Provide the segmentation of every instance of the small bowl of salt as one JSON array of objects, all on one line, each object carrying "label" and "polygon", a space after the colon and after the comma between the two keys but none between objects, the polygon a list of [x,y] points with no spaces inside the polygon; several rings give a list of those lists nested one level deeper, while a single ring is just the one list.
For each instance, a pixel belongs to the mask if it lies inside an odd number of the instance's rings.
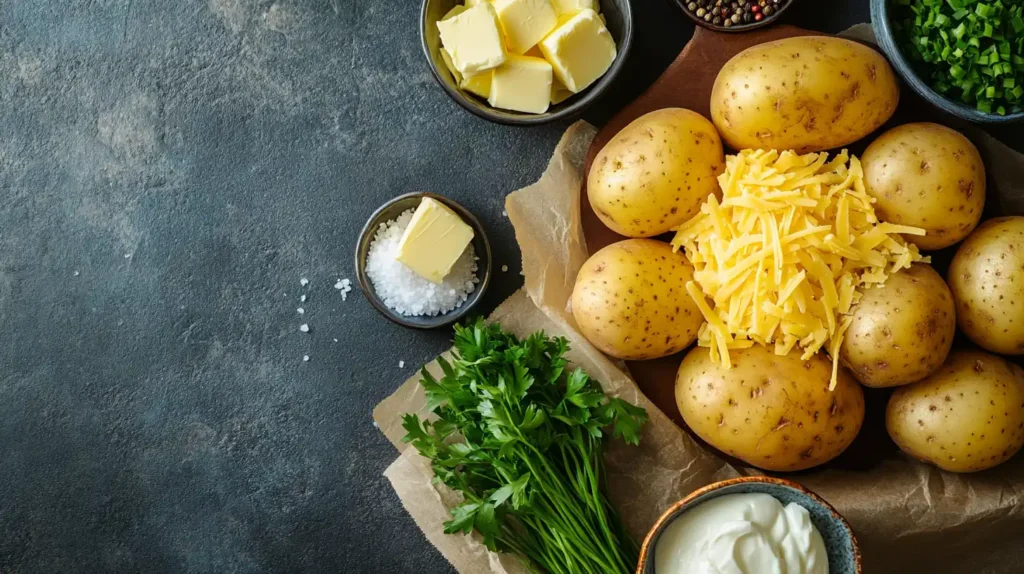
[{"label": "small bowl of salt", "polygon": [[[473,214],[451,199],[431,193],[417,192],[396,197],[376,210],[370,217],[360,235],[355,254],[355,265],[358,281],[366,297],[377,310],[390,320],[406,327],[428,329],[450,325],[468,314],[483,296],[491,276],[491,249],[482,225]],[[415,226],[414,215],[424,200],[436,202],[436,211],[444,215],[445,207],[472,230],[472,238],[447,271],[436,283],[413,270],[424,271],[407,258],[417,256],[401,250],[402,239],[411,223]],[[443,240],[450,239],[450,234],[444,233]],[[453,222],[453,227],[459,227],[459,223]],[[441,241],[437,250],[443,250]]]}]

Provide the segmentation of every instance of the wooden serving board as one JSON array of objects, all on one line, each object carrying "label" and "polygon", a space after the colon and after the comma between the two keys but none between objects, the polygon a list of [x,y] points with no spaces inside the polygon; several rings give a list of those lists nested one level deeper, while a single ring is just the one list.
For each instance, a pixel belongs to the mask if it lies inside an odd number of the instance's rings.
[{"label": "wooden serving board", "polygon": [[[710,118],[710,96],[717,73],[729,59],[748,47],[776,40],[798,36],[820,36],[824,34],[791,26],[778,26],[742,34],[727,34],[712,32],[698,27],[693,37],[673,63],[649,89],[616,115],[599,131],[588,152],[586,164],[586,173],[599,150],[620,130],[638,117],[655,110],[668,107],[688,108]],[[883,391],[866,393],[867,411],[865,422],[856,441],[834,464],[841,467],[862,469],[876,465],[881,458],[880,451],[896,452],[896,446],[887,438],[884,423],[884,406],[889,393]],[[645,361],[631,361],[627,363],[631,373],[641,390],[667,415],[682,427],[686,427],[675,404],[674,391],[675,374],[685,352],[668,357]],[[607,228],[597,217],[590,205],[584,180],[581,205],[581,215],[588,248],[591,253],[625,238]],[[853,151],[862,146],[853,145]],[[901,98],[909,91],[903,90]]]}]

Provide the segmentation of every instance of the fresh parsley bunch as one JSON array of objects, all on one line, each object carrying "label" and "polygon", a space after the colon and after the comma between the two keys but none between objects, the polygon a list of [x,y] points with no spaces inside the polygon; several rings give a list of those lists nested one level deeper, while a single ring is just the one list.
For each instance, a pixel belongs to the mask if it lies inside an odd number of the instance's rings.
[{"label": "fresh parsley bunch", "polygon": [[496,324],[486,325],[479,319],[471,325],[455,327],[453,361],[438,360],[445,376],[438,381],[424,369],[422,383],[435,420],[423,421],[411,413],[404,416],[405,440],[431,461],[436,480],[463,494],[465,502],[452,510],[453,519],[445,523],[445,533],[479,531],[489,549],[519,554],[533,570],[557,574],[628,574],[636,568],[637,550],[604,493],[603,445],[607,429],[630,444],[638,444],[641,429],[647,418],[646,411],[620,399],[605,397],[599,386],[580,370],[566,371],[567,340],[536,333],[522,341]]}]

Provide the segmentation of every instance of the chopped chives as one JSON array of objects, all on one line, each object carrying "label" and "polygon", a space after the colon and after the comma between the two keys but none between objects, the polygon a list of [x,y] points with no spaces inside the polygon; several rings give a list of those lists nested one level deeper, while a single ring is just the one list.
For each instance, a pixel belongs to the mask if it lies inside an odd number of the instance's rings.
[{"label": "chopped chives", "polygon": [[893,4],[893,26],[902,37],[898,38],[905,54],[934,89],[987,113],[1015,113],[1024,109],[1024,2],[1018,0],[890,0]]}]

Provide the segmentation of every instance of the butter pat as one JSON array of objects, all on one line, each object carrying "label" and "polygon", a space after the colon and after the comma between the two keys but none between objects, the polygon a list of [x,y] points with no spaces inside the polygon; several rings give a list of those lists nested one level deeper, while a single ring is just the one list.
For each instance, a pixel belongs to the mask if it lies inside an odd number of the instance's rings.
[{"label": "butter pat", "polygon": [[488,101],[492,107],[528,113],[545,113],[549,107],[553,77],[552,65],[542,59],[512,54],[508,54],[505,63],[493,71]]},{"label": "butter pat", "polygon": [[553,78],[550,93],[550,104],[558,104],[572,96],[574,94],[565,87],[557,78]]},{"label": "butter pat", "polygon": [[497,67],[504,62],[506,53],[501,31],[496,12],[489,2],[483,2],[452,17],[437,23],[443,47],[448,53],[456,70],[464,76],[473,76],[483,71]]},{"label": "butter pat", "polygon": [[599,78],[609,69],[617,54],[614,40],[598,14],[593,9],[585,9],[558,27],[539,43],[540,50],[551,64],[555,75],[570,92],[578,93],[590,85]]},{"label": "butter pat", "polygon": [[448,207],[432,198],[423,198],[402,236],[399,245],[399,252],[396,259],[418,275],[439,285],[474,237],[473,229]]},{"label": "butter pat", "polygon": [[597,0],[552,0],[553,5],[559,15],[568,14],[573,15],[583,10],[590,9],[599,13],[599,8]]},{"label": "butter pat", "polygon": [[459,71],[455,68],[454,63],[449,53],[442,47],[440,50],[440,54],[444,62],[446,67],[452,75],[458,85],[463,82],[463,77]]},{"label": "butter pat", "polygon": [[558,22],[558,17],[550,0],[496,0],[494,6],[501,26],[504,33],[508,51],[518,54],[523,54],[533,47],[553,30]]},{"label": "butter pat", "polygon": [[460,88],[483,98],[487,99],[490,95],[493,71],[489,70],[467,78],[463,78],[460,84]]}]

